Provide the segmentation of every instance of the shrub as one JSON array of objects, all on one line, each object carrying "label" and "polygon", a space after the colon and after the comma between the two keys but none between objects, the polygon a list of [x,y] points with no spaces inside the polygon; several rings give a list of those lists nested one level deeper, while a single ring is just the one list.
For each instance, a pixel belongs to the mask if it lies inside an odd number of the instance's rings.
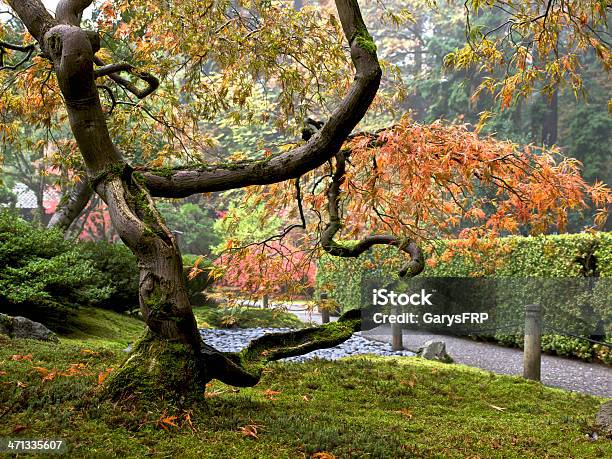
[{"label": "shrub", "polygon": [[59,232],[38,229],[9,211],[2,211],[0,215],[0,311],[13,315],[18,314],[33,318],[50,315],[64,317],[69,310],[80,305],[94,305],[108,298],[112,290],[98,282],[99,272],[90,260],[83,257],[77,245],[65,240]]},{"label": "shrub", "polygon": [[139,304],[138,290],[139,286],[139,274],[136,259],[132,252],[123,243],[111,243],[103,242],[85,242],[79,243],[80,251],[85,259],[89,260],[98,272],[97,279],[99,287],[106,286],[111,290],[109,296],[98,303],[97,306],[119,312],[130,312],[138,308]]}]

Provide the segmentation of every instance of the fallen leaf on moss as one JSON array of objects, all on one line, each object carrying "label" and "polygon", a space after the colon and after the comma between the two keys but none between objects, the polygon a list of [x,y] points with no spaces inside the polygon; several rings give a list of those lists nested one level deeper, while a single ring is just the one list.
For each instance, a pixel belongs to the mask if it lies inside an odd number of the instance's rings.
[{"label": "fallen leaf on moss", "polygon": [[106,379],[110,374],[113,370],[113,368],[108,368],[104,371],[99,373],[98,378],[98,385],[102,385]]},{"label": "fallen leaf on moss", "polygon": [[256,439],[258,439],[258,427],[261,427],[253,424],[249,424],[240,428],[240,432],[245,436],[250,437]]},{"label": "fallen leaf on moss", "polygon": [[413,415],[412,411],[405,408],[404,408],[397,411],[395,412],[401,414],[409,419],[410,419],[414,416]]},{"label": "fallen leaf on moss", "polygon": [[314,453],[311,457],[311,459],[336,459],[336,456],[330,453],[325,451],[321,451],[321,452]]}]

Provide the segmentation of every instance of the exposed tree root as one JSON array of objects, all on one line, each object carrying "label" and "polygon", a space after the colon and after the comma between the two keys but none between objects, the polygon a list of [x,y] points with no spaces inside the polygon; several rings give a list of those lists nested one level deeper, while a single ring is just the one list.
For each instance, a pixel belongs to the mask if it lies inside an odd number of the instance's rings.
[{"label": "exposed tree root", "polygon": [[131,354],[119,369],[112,373],[105,385],[104,395],[115,400],[136,399],[142,403],[163,401],[180,405],[184,405],[201,399],[207,382],[216,379],[228,384],[241,387],[255,386],[259,381],[266,363],[286,357],[302,355],[318,349],[333,347],[349,339],[361,327],[360,310],[351,310],[334,322],[315,327],[282,333],[276,333],[265,335],[253,341],[243,351],[236,353],[227,353],[221,352],[202,342],[200,351],[196,352],[187,344],[175,342],[157,337],[150,331],[135,345]]}]

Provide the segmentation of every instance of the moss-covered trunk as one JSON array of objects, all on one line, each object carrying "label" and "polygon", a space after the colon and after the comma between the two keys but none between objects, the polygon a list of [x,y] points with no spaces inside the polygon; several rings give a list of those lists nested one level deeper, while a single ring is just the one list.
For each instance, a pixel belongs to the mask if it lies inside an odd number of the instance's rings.
[{"label": "moss-covered trunk", "polygon": [[108,205],[112,220],[121,238],[136,256],[140,272],[139,295],[141,312],[147,326],[146,333],[142,340],[135,344],[130,356],[108,381],[107,390],[114,398],[129,394],[155,399],[183,399],[188,395],[203,391],[204,384],[210,379],[206,377],[205,360],[202,355],[202,342],[187,294],[180,251],[174,236],[165,224],[146,188],[140,183],[139,178],[128,165],[116,165],[103,173],[95,188]]}]

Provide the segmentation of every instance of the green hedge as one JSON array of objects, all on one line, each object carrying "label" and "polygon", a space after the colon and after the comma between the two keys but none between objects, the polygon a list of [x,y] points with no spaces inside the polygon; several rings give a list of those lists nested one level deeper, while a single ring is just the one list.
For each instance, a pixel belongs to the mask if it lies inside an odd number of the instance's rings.
[{"label": "green hedge", "polygon": [[81,305],[95,305],[109,298],[112,292],[109,286],[100,284],[98,277],[100,273],[89,259],[83,257],[78,245],[65,240],[59,232],[43,230],[34,226],[10,212],[4,210],[0,215],[0,312],[31,317],[44,316],[63,317],[72,309]]},{"label": "green hedge", "polygon": [[[422,276],[433,277],[473,277],[488,276],[496,278],[559,278],[612,277],[612,233],[581,233],[565,235],[501,238],[478,249],[462,248],[462,241],[444,241],[435,243],[429,250],[428,263]],[[387,278],[394,276],[403,260],[397,250],[390,247],[378,247],[356,259],[344,259],[325,255],[319,262],[316,279],[318,292],[325,291],[345,309],[359,308],[361,304],[361,283],[367,277],[379,276]],[[543,306],[546,312],[543,320],[553,327],[564,330],[578,330],[576,323],[585,320],[584,330],[593,328],[598,321],[605,325],[605,333],[609,340],[612,336],[612,293],[609,288],[610,282],[595,282],[594,293],[588,299],[571,297],[567,291],[547,292],[544,301],[555,308]],[[607,347],[589,345],[586,341],[558,335],[546,335],[543,339],[543,349],[561,355],[573,355],[586,360],[596,358],[606,361],[612,361],[612,354]],[[512,291],[512,285],[510,281],[506,287],[506,297],[513,299],[498,307],[499,314],[507,318],[522,317],[522,302],[519,294]],[[494,336],[499,342],[511,345],[520,345],[523,337],[517,334],[501,335]],[[584,285],[571,285],[571,278],[558,281],[565,289],[575,288],[578,293]],[[590,309],[585,312],[584,303],[588,300]],[[456,255],[449,256],[454,250]]]}]

